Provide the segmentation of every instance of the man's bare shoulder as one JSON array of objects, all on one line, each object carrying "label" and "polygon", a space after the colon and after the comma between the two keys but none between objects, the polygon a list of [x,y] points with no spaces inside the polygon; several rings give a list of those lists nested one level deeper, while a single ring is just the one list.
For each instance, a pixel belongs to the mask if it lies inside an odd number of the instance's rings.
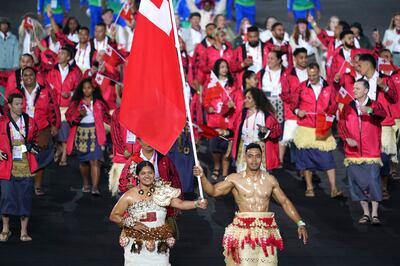
[{"label": "man's bare shoulder", "polygon": [[224,181],[233,182],[240,180],[243,176],[243,172],[239,172],[241,173],[233,173],[227,176]]},{"label": "man's bare shoulder", "polygon": [[265,177],[271,184],[272,185],[275,187],[275,186],[279,186],[279,183],[275,176],[274,176],[267,172],[263,171],[262,173]]}]

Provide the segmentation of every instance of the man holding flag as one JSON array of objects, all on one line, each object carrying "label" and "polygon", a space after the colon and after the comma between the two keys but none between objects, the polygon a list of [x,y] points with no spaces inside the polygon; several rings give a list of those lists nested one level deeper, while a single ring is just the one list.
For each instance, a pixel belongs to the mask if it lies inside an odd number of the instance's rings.
[{"label": "man holding flag", "polygon": [[[344,143],[344,148],[345,158],[344,163],[346,167],[349,180],[349,186],[351,197],[353,201],[359,201],[363,210],[363,215],[357,223],[362,224],[372,223],[374,225],[379,225],[380,221],[378,217],[378,204],[382,199],[382,195],[380,175],[380,169],[382,164],[381,157],[381,136],[382,130],[381,123],[386,116],[385,108],[379,102],[372,100],[368,97],[369,85],[368,81],[361,79],[354,83],[354,99],[350,104],[345,105],[341,113],[338,125],[339,129],[339,133]],[[370,201],[372,204],[372,213],[370,213],[369,206]]]},{"label": "man holding flag", "polygon": [[[319,64],[315,63],[310,63],[307,69],[309,79],[301,83],[299,88],[294,94],[293,100],[291,104],[291,108],[298,118],[298,127],[294,138],[294,142],[298,150],[296,158],[296,166],[299,171],[304,171],[304,174],[307,187],[305,194],[306,197],[315,197],[312,181],[312,171],[326,171],[331,188],[331,198],[342,196],[342,192],[339,191],[336,186],[336,165],[333,156],[332,151],[336,149],[336,143],[331,131],[324,139],[317,135],[317,132],[324,128],[326,124],[325,121],[329,122],[331,116],[335,115],[337,108],[335,97],[336,93],[333,87],[328,85],[320,76]],[[323,123],[317,123],[317,117],[323,115],[326,117]]]}]

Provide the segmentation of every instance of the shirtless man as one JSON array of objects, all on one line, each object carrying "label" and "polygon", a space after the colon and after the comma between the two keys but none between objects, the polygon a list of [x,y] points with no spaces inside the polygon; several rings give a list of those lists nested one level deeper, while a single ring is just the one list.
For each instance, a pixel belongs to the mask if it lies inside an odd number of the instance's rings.
[{"label": "shirtless man", "polygon": [[239,209],[232,223],[226,228],[223,240],[224,252],[226,265],[243,265],[247,266],[266,265],[277,265],[278,261],[277,256],[277,249],[283,249],[283,242],[274,217],[274,213],[268,212],[270,200],[271,196],[282,206],[285,212],[298,226],[298,236],[306,244],[308,237],[305,225],[294,206],[281,189],[277,180],[271,175],[264,171],[260,170],[262,159],[262,152],[261,148],[258,144],[252,143],[246,147],[246,157],[247,169],[243,172],[231,174],[223,181],[213,185],[208,181],[201,167],[195,166],[193,171],[195,176],[201,176],[201,181],[204,191],[209,195],[213,197],[222,196],[232,192]]}]

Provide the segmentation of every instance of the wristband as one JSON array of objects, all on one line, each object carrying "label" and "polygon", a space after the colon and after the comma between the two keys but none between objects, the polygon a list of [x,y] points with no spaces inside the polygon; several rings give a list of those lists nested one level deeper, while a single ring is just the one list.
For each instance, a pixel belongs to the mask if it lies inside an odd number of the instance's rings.
[{"label": "wristband", "polygon": [[304,221],[300,220],[296,223],[298,227],[303,226],[305,226],[306,225]]},{"label": "wristband", "polygon": [[372,114],[373,112],[373,108],[369,107],[368,106],[367,112],[368,114]]},{"label": "wristband", "polygon": [[194,202],[194,207],[196,208],[200,207],[199,206],[198,200]]},{"label": "wristband", "polygon": [[317,24],[315,21],[311,23],[312,27],[315,27]]}]

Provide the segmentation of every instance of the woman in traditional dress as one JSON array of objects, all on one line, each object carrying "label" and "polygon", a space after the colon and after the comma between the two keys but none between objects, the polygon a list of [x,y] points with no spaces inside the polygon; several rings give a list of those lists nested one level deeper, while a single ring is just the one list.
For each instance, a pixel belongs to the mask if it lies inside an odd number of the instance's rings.
[{"label": "woman in traditional dress", "polygon": [[139,185],[126,192],[120,199],[114,207],[110,215],[110,220],[122,227],[122,232],[120,238],[120,245],[124,248],[125,266],[169,266],[169,250],[175,243],[171,229],[165,222],[167,212],[166,207],[169,206],[183,210],[188,210],[198,208],[206,209],[207,205],[207,200],[188,201],[184,201],[178,198],[181,192],[180,189],[176,189],[161,181],[155,181],[155,172],[153,164],[147,161],[143,161],[136,166],[133,170],[137,176]]},{"label": "woman in traditional dress", "polygon": [[[83,180],[83,186],[82,190],[85,194],[90,192],[95,196],[99,195],[98,185],[100,180],[100,161],[103,157],[103,150],[106,143],[106,135],[104,123],[109,124],[111,119],[108,111],[109,109],[107,104],[102,97],[99,88],[94,86],[90,78],[82,81],[74,93],[71,103],[66,113],[66,118],[71,127],[67,142],[67,152],[69,156],[74,148],[78,151],[78,155],[80,163],[80,170]],[[89,176],[91,176],[92,188],[90,191]]]}]

